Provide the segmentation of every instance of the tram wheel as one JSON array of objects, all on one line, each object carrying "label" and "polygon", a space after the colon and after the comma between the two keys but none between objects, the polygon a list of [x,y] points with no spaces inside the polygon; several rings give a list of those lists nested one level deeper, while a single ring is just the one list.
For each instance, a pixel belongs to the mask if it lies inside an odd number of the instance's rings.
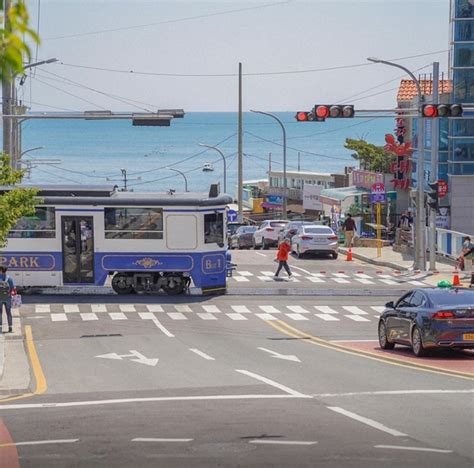
[{"label": "tram wheel", "polygon": [[171,295],[178,295],[183,293],[185,289],[185,282],[184,282],[182,277],[173,275],[167,277],[167,282],[162,287],[166,294]]},{"label": "tram wheel", "polygon": [[112,279],[112,287],[115,292],[120,295],[131,294],[134,290],[132,285],[129,282],[129,276],[123,273],[120,273],[115,275]]}]

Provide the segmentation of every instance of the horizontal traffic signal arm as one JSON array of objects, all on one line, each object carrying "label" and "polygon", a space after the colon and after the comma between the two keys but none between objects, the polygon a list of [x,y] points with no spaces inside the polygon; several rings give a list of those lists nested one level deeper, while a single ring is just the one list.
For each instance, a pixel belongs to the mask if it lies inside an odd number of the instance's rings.
[{"label": "horizontal traffic signal arm", "polygon": [[454,117],[461,117],[463,114],[463,108],[461,104],[425,104],[421,106],[421,115],[426,118],[431,118]]}]

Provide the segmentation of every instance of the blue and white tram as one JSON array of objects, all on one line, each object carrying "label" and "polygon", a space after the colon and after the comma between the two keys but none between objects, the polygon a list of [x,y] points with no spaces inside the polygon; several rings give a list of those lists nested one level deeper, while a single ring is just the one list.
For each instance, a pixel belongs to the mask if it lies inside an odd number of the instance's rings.
[{"label": "blue and white tram", "polygon": [[210,191],[209,195],[192,193],[178,194],[120,192],[110,187],[96,186],[42,186],[38,194],[40,202],[34,216],[22,218],[9,235],[7,246],[0,253],[0,263],[7,266],[17,285],[23,287],[37,287],[106,285],[111,278],[112,288],[119,294],[162,290],[171,295],[183,293],[192,282],[205,293],[225,293],[229,263],[226,255],[227,245],[225,223],[225,209],[232,197]]}]

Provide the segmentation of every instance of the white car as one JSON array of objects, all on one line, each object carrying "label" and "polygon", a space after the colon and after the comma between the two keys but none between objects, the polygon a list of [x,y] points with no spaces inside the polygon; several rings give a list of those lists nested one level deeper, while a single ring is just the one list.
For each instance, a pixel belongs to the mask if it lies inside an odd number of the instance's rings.
[{"label": "white car", "polygon": [[271,246],[278,246],[278,238],[280,231],[284,229],[290,221],[284,220],[267,220],[262,223],[257,230],[253,235],[253,245],[254,249],[260,248],[265,249]]},{"label": "white car", "polygon": [[300,259],[305,253],[322,253],[331,255],[336,260],[338,256],[338,237],[330,227],[318,225],[302,225],[292,239],[292,252],[295,252]]}]

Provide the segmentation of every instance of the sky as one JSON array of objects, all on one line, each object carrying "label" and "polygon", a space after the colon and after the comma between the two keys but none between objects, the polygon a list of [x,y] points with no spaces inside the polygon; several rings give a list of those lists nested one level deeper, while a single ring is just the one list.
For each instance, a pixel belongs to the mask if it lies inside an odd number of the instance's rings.
[{"label": "sky", "polygon": [[216,1],[184,0],[27,0],[31,26],[38,31],[42,41],[38,48],[33,47],[32,62],[57,57],[59,62],[33,68],[19,94],[32,111],[65,111],[106,110],[136,112],[168,108],[182,108],[186,111],[238,111],[238,63],[243,63],[243,110],[292,111],[309,110],[317,103],[332,104],[353,103],[357,109],[393,109],[400,78],[406,78],[402,70],[379,64],[369,64],[365,58],[373,56],[389,60],[412,57],[397,61],[417,74],[430,74],[433,61],[439,61],[441,71],[448,72],[449,22],[449,0],[220,0]]}]

